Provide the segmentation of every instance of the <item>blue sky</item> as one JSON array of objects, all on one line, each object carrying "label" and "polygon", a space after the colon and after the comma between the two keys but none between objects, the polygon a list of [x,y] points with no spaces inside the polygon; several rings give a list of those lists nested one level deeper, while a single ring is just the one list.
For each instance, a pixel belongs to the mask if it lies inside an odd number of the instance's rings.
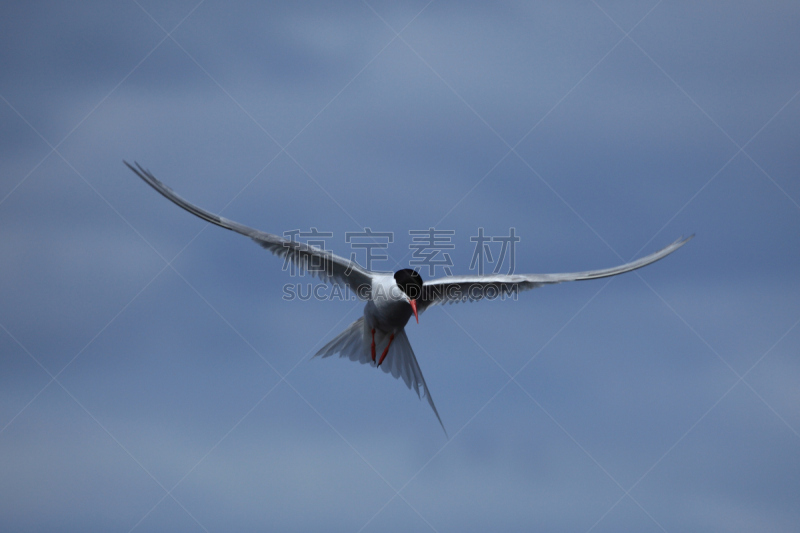
[{"label": "blue sky", "polygon": [[[407,2],[231,3],[185,2],[5,3],[0,10],[0,256],[0,521],[11,531],[121,531],[791,531],[800,520],[800,297],[800,155],[800,71],[797,2],[596,2],[518,3]],[[516,272],[560,272],[612,267],[694,233],[697,237],[670,257],[642,270],[616,278],[559,285],[521,294],[519,299],[432,308],[406,329],[450,437],[445,436],[426,402],[383,373],[339,359],[311,360],[313,353],[361,314],[361,303],[282,300],[284,284],[318,282],[281,271],[281,262],[246,239],[203,222],[164,200],[122,165],[122,160],[138,161],[187,199],[215,213],[272,233],[315,227],[333,234],[326,244],[341,256],[350,254],[344,235],[367,227],[395,234],[380,270],[409,267],[411,230],[453,230],[453,274],[467,274],[478,228],[495,237],[517,231]]]}]

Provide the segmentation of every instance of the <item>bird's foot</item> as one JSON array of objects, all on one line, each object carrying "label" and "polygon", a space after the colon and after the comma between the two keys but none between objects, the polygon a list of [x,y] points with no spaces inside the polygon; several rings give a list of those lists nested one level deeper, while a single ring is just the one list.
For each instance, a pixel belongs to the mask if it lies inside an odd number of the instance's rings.
[{"label": "bird's foot", "polygon": [[375,333],[375,329],[370,330],[372,334],[371,353],[372,361],[375,362],[376,360],[376,354]]},{"label": "bird's foot", "polygon": [[378,362],[377,366],[379,367],[382,363],[387,355],[389,350],[389,348],[394,338],[394,334],[390,334],[389,342],[383,352]]}]

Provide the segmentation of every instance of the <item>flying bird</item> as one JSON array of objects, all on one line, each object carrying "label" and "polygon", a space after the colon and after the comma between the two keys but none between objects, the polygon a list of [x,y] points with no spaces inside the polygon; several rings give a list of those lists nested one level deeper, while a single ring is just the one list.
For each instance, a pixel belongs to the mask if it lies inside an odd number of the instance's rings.
[{"label": "flying bird", "polygon": [[678,249],[692,238],[680,239],[656,252],[629,263],[606,269],[571,273],[450,276],[424,281],[416,270],[404,269],[391,273],[367,270],[355,262],[309,245],[255,229],[213,214],[188,202],[138,164],[132,165],[123,161],[138,176],[162,195],[180,207],[206,221],[248,237],[270,252],[290,261],[327,282],[345,287],[366,303],[363,315],[318,351],[315,355],[324,358],[337,354],[363,364],[368,364],[403,380],[408,388],[415,390],[420,398],[425,397],[443,429],[444,427],[406,334],[404,328],[413,315],[419,324],[419,315],[433,305],[488,299],[561,282],[610,277],[643,267],[661,259]]}]

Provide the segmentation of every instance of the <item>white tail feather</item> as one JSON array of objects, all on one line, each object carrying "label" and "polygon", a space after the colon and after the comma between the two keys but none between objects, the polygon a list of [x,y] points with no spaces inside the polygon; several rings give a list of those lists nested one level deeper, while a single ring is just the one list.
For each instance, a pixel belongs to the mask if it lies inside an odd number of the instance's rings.
[{"label": "white tail feather", "polygon": [[[385,359],[379,368],[396,378],[402,378],[407,387],[415,391],[420,398],[425,397],[435,414],[443,429],[447,434],[429,391],[405,331],[403,330],[396,334]],[[363,316],[349,326],[317,352],[314,357],[320,356],[324,358],[329,357],[338,353],[340,357],[346,357],[353,361],[376,366],[372,360],[370,347],[372,340],[371,331],[365,326]],[[376,329],[375,341],[378,358],[389,341],[389,335]]]}]

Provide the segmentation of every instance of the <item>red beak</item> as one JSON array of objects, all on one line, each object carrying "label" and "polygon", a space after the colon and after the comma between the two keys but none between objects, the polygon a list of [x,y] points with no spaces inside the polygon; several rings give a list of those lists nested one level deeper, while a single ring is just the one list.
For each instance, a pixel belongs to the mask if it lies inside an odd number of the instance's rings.
[{"label": "red beak", "polygon": [[416,300],[410,300],[409,302],[412,308],[414,316],[415,316],[417,323],[419,323],[419,321],[417,309]]}]

